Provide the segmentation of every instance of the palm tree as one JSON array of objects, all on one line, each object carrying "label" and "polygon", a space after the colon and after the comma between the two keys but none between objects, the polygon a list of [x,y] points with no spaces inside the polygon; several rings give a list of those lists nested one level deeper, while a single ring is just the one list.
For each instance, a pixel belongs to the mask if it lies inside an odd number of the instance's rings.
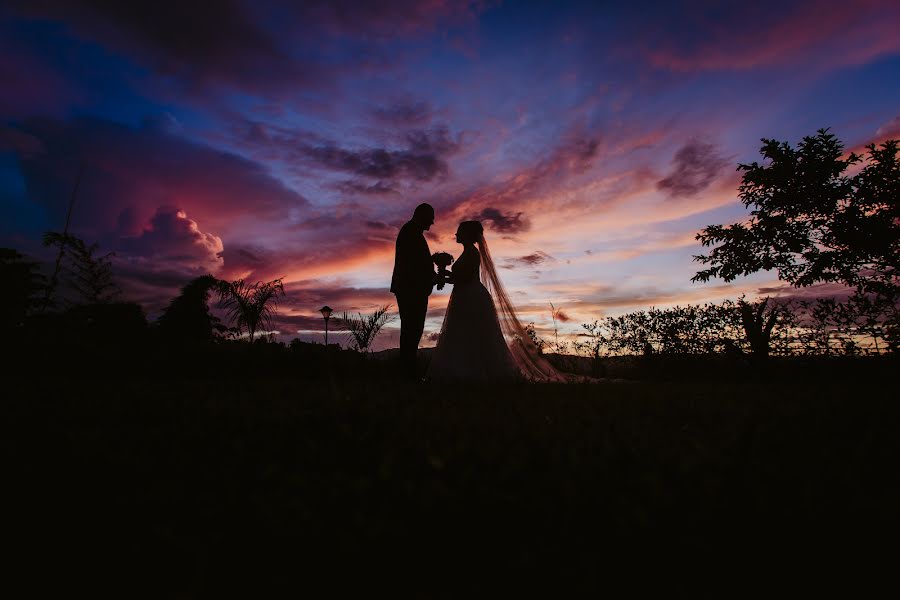
[{"label": "palm tree", "polygon": [[240,330],[246,329],[252,344],[256,332],[260,326],[271,327],[271,320],[277,309],[278,295],[284,296],[283,278],[279,278],[272,281],[249,284],[242,279],[231,282],[223,281],[218,282],[217,288],[220,298],[220,306],[227,309],[227,318]]},{"label": "palm tree", "polygon": [[395,316],[387,314],[391,305],[383,305],[371,314],[364,315],[359,312],[355,317],[345,312],[340,319],[341,323],[346,327],[355,349],[362,353],[367,353],[379,332],[386,324],[394,320]]}]

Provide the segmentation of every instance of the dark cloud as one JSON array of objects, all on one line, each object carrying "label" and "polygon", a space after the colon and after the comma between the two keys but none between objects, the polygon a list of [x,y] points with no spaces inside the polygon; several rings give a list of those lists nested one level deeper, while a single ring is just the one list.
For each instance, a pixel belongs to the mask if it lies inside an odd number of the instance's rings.
[{"label": "dark cloud", "polygon": [[237,142],[257,160],[282,163],[286,169],[301,177],[308,178],[310,169],[356,176],[352,179],[326,184],[330,187],[349,194],[368,195],[384,195],[400,193],[398,185],[405,181],[414,183],[442,179],[449,174],[448,158],[460,149],[460,141],[452,136],[446,124],[423,129],[409,130],[394,138],[394,143],[363,147],[349,147],[310,131],[247,120],[236,126],[233,132]]},{"label": "dark cloud", "polygon": [[421,126],[426,125],[431,120],[433,112],[430,104],[425,101],[401,100],[386,106],[382,106],[373,110],[373,115],[378,121],[387,125],[404,127],[413,126]]},{"label": "dark cloud", "polygon": [[855,293],[853,289],[839,283],[820,283],[805,287],[796,287],[785,284],[780,284],[772,286],[760,287],[757,291],[757,295],[761,297],[772,297],[782,302],[815,300],[819,298],[834,298],[843,301]]},{"label": "dark cloud", "polygon": [[341,285],[328,284],[318,280],[305,280],[286,285],[286,299],[280,304],[288,311],[314,311],[326,304],[334,309],[337,313],[350,312],[370,312],[382,305],[392,305],[396,309],[396,300],[389,290],[389,281],[384,287],[372,288],[364,288]]},{"label": "dark cloud", "polygon": [[378,181],[372,185],[357,181],[348,180],[336,184],[335,188],[342,192],[350,194],[371,195],[397,195],[401,193],[398,190],[382,181]]},{"label": "dark cloud", "polygon": [[367,228],[378,230],[391,230],[395,228],[386,223],[378,221],[367,221],[365,224]]},{"label": "dark cloud", "polygon": [[673,159],[670,173],[664,178],[657,182],[657,187],[674,197],[690,196],[698,193],[708,187],[729,163],[728,159],[720,154],[719,150],[715,145],[695,140],[691,140],[676,151]]},{"label": "dark cloud", "polygon": [[[268,1],[224,0],[213,3],[196,0],[128,0],[10,0],[11,9],[21,18],[63,22],[70,33],[132,58],[153,73],[194,93],[207,92],[210,82],[251,92],[270,92],[329,87],[342,73],[353,69],[390,68],[391,62],[380,46],[386,40],[415,37],[430,32],[442,24],[453,26],[470,20],[481,8],[466,1],[456,0],[438,2],[341,0]],[[359,46],[359,51],[349,54],[334,51],[349,39]]]},{"label": "dark cloud", "polygon": [[29,159],[45,151],[44,147],[40,139],[28,133],[0,124],[0,152],[11,152],[23,158]]},{"label": "dark cloud", "polygon": [[548,260],[556,260],[553,257],[541,251],[537,251],[531,254],[521,257],[517,259],[518,261],[532,266],[540,264]]},{"label": "dark cloud", "polygon": [[226,246],[221,254],[223,262],[222,277],[228,279],[233,279],[247,277],[254,279],[265,279],[269,280],[279,276],[274,274],[283,260],[277,255],[267,249],[249,245],[231,244]]},{"label": "dark cloud", "polygon": [[450,136],[446,127],[437,127],[430,130],[419,130],[408,133],[405,137],[405,148],[401,149],[373,148],[369,149],[348,149],[331,142],[317,145],[303,145],[298,148],[306,161],[316,166],[334,171],[351,173],[355,175],[383,180],[388,179],[409,179],[421,181],[428,181],[448,173],[448,166],[444,158],[457,150],[458,144]]},{"label": "dark cloud", "polygon": [[316,27],[334,35],[379,41],[401,37],[411,37],[431,32],[442,23],[450,26],[462,24],[473,19],[487,6],[488,2],[472,2],[468,0],[442,0],[435,2],[424,2],[416,0],[380,0],[376,2],[369,0],[316,0],[292,3],[292,18],[301,23],[313,23]]},{"label": "dark cloud", "polygon": [[207,274],[216,274],[210,269],[199,266],[192,266],[174,262],[161,261],[118,253],[112,257],[115,281],[122,289],[122,297],[128,300],[141,303],[151,318],[156,318],[174,297],[178,295],[180,289],[192,279]]},{"label": "dark cloud", "polygon": [[4,119],[26,117],[36,114],[46,114],[57,115],[64,112],[72,92],[63,77],[37,56],[32,55],[32,50],[26,45],[13,40],[7,29],[3,27],[2,13],[0,13],[0,88],[0,114]]},{"label": "dark cloud", "polygon": [[557,158],[567,160],[571,168],[576,171],[582,170],[591,164],[594,158],[597,156],[599,148],[599,141],[594,138],[577,138],[569,140],[568,145],[562,147]]},{"label": "dark cloud", "polygon": [[900,47],[900,39],[896,34],[900,8],[895,0],[870,0],[849,5],[844,0],[795,0],[789,3],[767,0],[741,4],[739,10],[727,8],[727,4],[698,0],[687,0],[679,3],[654,3],[652,8],[654,19],[647,19],[647,7],[642,3],[631,3],[620,17],[620,51],[641,57],[654,67],[681,72],[755,69],[777,67],[797,68],[800,64],[816,70],[820,65],[839,66],[861,64],[877,56],[896,52]]},{"label": "dark cloud", "polygon": [[546,262],[553,262],[557,259],[546,253],[538,250],[528,255],[510,259],[507,260],[508,268],[514,268],[518,266],[533,267],[540,265]]},{"label": "dark cloud", "polygon": [[491,229],[500,233],[513,234],[524,232],[530,229],[530,221],[524,217],[522,212],[514,213],[504,213],[498,209],[489,207],[483,209],[481,212],[468,218],[468,220],[477,220],[481,222]]},{"label": "dark cloud", "polygon": [[408,132],[405,137],[411,151],[418,153],[429,153],[437,155],[446,155],[451,154],[459,148],[459,142],[453,139],[446,125],[438,125],[428,129],[419,129]]},{"label": "dark cloud", "polygon": [[243,88],[271,88],[288,84],[294,86],[316,82],[326,76],[328,71],[312,62],[296,60],[281,48],[277,38],[256,23],[247,3],[231,0],[222,0],[214,4],[192,0],[162,2],[147,0],[28,0],[14,3],[19,12],[28,17],[63,21],[78,35],[101,43],[110,48],[134,57],[158,74],[178,77],[180,81],[191,86],[212,82],[224,83]]},{"label": "dark cloud", "polygon": [[29,120],[19,130],[40,141],[44,151],[18,154],[28,198],[46,208],[53,228],[65,219],[66,208],[79,168],[84,167],[72,221],[75,232],[97,238],[140,236],[160,206],[177,206],[206,228],[221,236],[223,230],[234,227],[240,216],[284,219],[289,210],[306,208],[307,200],[275,179],[259,164],[237,156],[188,141],[154,127],[132,128],[99,119],[79,119],[71,121]]}]

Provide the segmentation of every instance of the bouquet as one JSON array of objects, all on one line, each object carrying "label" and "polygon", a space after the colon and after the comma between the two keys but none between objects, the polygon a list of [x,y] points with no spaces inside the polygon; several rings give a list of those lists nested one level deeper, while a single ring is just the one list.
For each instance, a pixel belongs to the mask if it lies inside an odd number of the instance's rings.
[{"label": "bouquet", "polygon": [[447,275],[447,268],[454,260],[451,254],[444,252],[437,252],[432,255],[432,259],[434,263],[438,268],[438,274],[440,279],[437,285],[437,290],[442,290],[445,286]]}]

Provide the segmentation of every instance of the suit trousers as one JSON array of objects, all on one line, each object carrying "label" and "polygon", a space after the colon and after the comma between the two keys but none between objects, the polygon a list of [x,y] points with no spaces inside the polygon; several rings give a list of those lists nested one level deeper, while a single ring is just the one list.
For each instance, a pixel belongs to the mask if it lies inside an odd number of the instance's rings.
[{"label": "suit trousers", "polygon": [[418,377],[417,368],[417,350],[423,334],[425,321],[428,305],[428,295],[422,294],[397,293],[396,296],[401,323],[400,344],[400,359],[406,376],[413,378]]}]

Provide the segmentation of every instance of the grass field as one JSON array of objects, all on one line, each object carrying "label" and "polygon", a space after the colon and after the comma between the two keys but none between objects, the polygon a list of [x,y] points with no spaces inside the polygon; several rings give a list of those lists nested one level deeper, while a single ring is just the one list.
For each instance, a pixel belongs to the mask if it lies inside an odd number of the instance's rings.
[{"label": "grass field", "polygon": [[[886,383],[618,383],[441,388],[387,381],[126,379],[8,380],[6,450],[20,553],[25,565],[54,565],[51,576],[33,580],[34,589],[63,580],[74,588],[114,586],[126,597],[219,597],[233,593],[266,598],[276,589],[306,590],[321,583],[334,594],[390,589],[398,596],[433,597],[502,596],[531,592],[552,596],[594,595],[625,567],[663,561],[673,565],[760,546],[773,564],[795,552],[850,553],[882,536],[891,543],[898,505],[897,466],[900,411]],[[691,591],[692,577],[684,573],[666,584],[673,590]]]}]

